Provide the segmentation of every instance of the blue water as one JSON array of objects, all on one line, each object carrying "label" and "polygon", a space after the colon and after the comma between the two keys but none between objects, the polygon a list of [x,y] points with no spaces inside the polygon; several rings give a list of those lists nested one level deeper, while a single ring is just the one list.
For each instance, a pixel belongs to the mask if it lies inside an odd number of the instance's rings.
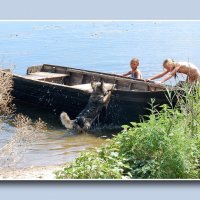
[{"label": "blue water", "polygon": [[[137,57],[140,61],[140,69],[144,78],[148,78],[159,72],[163,71],[162,64],[166,58],[172,58],[179,61],[189,61],[200,67],[200,21],[97,21],[20,21],[12,22],[0,21],[0,67],[12,67],[15,73],[21,74],[25,74],[28,66],[46,63],[58,65],[69,66],[79,68],[120,74],[126,72],[130,69],[129,62],[132,57]],[[97,146],[103,142],[100,139],[91,135],[69,135],[58,119],[50,115],[46,114],[43,120],[47,120],[49,128],[46,137],[43,141],[38,141],[34,144],[30,145],[30,149],[23,153],[23,159],[16,165],[20,167],[60,164],[72,160],[81,151],[92,146]],[[10,136],[13,132],[13,128],[8,125],[3,129],[10,134],[0,136],[0,147],[9,141]],[[31,119],[41,117],[40,112],[35,108],[26,107],[23,113],[28,114]],[[174,84],[173,78],[167,83]],[[179,76],[180,81],[186,77]],[[57,121],[57,125],[51,121]]]},{"label": "blue water", "polygon": [[122,73],[129,70],[129,62],[132,57],[137,57],[140,61],[140,68],[144,78],[148,78],[157,73],[163,71],[162,64],[164,59],[168,58],[172,58],[176,60],[189,61],[200,67],[200,58],[199,54],[200,44],[200,21],[109,21],[37,21],[33,22],[29,21],[4,22],[0,22],[0,64],[7,67],[15,64],[15,72],[21,74],[25,74],[27,66],[45,63],[68,66],[92,70],[115,73]]}]

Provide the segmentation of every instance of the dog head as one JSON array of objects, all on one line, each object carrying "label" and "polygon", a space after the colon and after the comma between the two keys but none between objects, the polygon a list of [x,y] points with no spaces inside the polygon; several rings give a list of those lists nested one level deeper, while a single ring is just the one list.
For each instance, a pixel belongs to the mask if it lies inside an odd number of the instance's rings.
[{"label": "dog head", "polygon": [[107,92],[106,87],[105,89],[104,82],[103,81],[99,82],[93,82],[92,80],[91,84],[92,90],[93,88],[93,93],[97,94],[101,94],[105,95]]}]

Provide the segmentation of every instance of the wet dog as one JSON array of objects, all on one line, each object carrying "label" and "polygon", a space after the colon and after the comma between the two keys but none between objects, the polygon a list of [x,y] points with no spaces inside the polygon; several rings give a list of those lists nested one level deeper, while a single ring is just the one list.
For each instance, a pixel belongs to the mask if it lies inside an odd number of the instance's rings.
[{"label": "wet dog", "polygon": [[105,106],[108,104],[111,94],[111,92],[114,87],[114,84],[110,90],[106,89],[105,85],[102,80],[102,82],[91,82],[91,85],[93,92],[92,92],[87,105],[86,106],[78,115],[74,120],[71,120],[66,112],[62,112],[60,116],[62,124],[68,129],[74,129],[80,132],[84,131],[88,131],[91,127],[96,118],[98,117],[104,106]]}]

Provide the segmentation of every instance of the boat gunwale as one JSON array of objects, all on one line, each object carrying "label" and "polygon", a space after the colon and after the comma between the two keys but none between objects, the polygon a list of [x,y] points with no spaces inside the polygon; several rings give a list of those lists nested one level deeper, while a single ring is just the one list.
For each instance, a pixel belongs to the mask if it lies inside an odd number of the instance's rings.
[{"label": "boat gunwale", "polygon": [[[61,89],[70,89],[72,91],[81,92],[87,94],[91,94],[92,92],[88,90],[84,90],[77,88],[76,88],[72,86],[72,87],[68,85],[60,84],[46,81],[42,80],[37,80],[29,79],[29,78],[18,75],[15,75],[14,73],[13,77],[16,78],[20,79],[24,79],[30,82],[36,82],[40,84],[41,82],[44,85],[48,85],[55,86]],[[166,90],[162,90],[150,91],[134,90],[125,90],[113,89],[113,93],[130,94],[134,94],[138,93],[140,94],[155,93],[153,94],[164,93],[168,91]],[[176,90],[178,90],[177,88]],[[174,89],[173,91],[175,91]]]},{"label": "boat gunwale", "polygon": [[[167,85],[157,85],[155,82],[151,81],[146,82],[142,79],[139,79],[127,77],[115,74],[108,73],[104,72],[95,71],[82,69],[70,67],[66,66],[68,67],[63,66],[47,64],[42,64],[44,65],[38,65],[38,67],[41,66],[42,66],[42,67],[46,65],[47,66],[55,67],[66,68],[70,70],[72,70],[76,71],[92,73],[92,74],[105,75],[111,78],[111,77],[115,77],[120,79],[121,80],[126,80],[130,82],[142,83],[151,87],[159,88],[159,89],[163,88],[161,89],[166,89],[166,87],[170,88],[174,88],[173,86]],[[35,67],[37,67],[36,65]]]},{"label": "boat gunwale", "polygon": [[[158,86],[156,83],[145,82],[144,80],[136,79],[132,79],[128,77],[123,77],[119,75],[106,73],[102,72],[88,70],[75,68],[62,66],[47,64],[43,64],[39,65],[34,65],[27,68],[27,71],[28,73],[28,69],[32,67],[36,67],[37,68],[46,66],[64,68],[62,69],[67,69],[71,70],[75,72],[85,72],[91,74],[91,76],[94,75],[101,75],[106,76],[109,78],[117,77],[115,78],[118,78],[113,81],[118,80],[122,81],[124,80],[129,82],[132,83],[138,84],[142,82],[145,85],[156,88],[158,90],[152,90],[154,91],[148,90],[128,90],[118,89],[114,88],[113,91],[123,93],[155,93],[166,92],[167,90],[172,91],[176,91],[181,89],[181,88],[173,86],[165,85]],[[16,74],[11,74],[14,76],[12,77],[17,77],[22,79],[29,80],[29,81],[35,83],[33,82],[43,83],[43,84],[55,86],[72,90],[76,91],[80,91],[84,93],[91,94],[91,91],[73,87],[73,86],[57,83],[47,81],[38,79],[31,79],[27,76],[20,75]],[[113,83],[108,83],[111,84],[115,84]]]}]

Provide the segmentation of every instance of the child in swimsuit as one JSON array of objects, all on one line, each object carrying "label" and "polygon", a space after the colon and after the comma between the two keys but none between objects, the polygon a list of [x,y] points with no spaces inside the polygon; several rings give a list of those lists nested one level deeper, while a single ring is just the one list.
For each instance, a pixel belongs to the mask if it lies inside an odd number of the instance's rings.
[{"label": "child in swimsuit", "polygon": [[139,64],[139,60],[137,58],[133,58],[130,62],[130,64],[131,70],[128,72],[124,74],[121,75],[124,76],[130,76],[130,78],[142,79],[142,75],[139,69],[138,68]]},{"label": "child in swimsuit", "polygon": [[171,59],[167,59],[163,62],[163,66],[166,70],[163,72],[152,77],[153,78],[146,79],[146,81],[148,81],[163,77],[163,76],[168,75],[160,81],[155,82],[161,84],[162,83],[168,80],[174,76],[176,76],[176,73],[182,73],[187,75],[187,79],[186,82],[191,83],[195,82],[199,82],[200,80],[200,71],[198,68],[198,67],[191,63],[187,62],[176,62]]}]

